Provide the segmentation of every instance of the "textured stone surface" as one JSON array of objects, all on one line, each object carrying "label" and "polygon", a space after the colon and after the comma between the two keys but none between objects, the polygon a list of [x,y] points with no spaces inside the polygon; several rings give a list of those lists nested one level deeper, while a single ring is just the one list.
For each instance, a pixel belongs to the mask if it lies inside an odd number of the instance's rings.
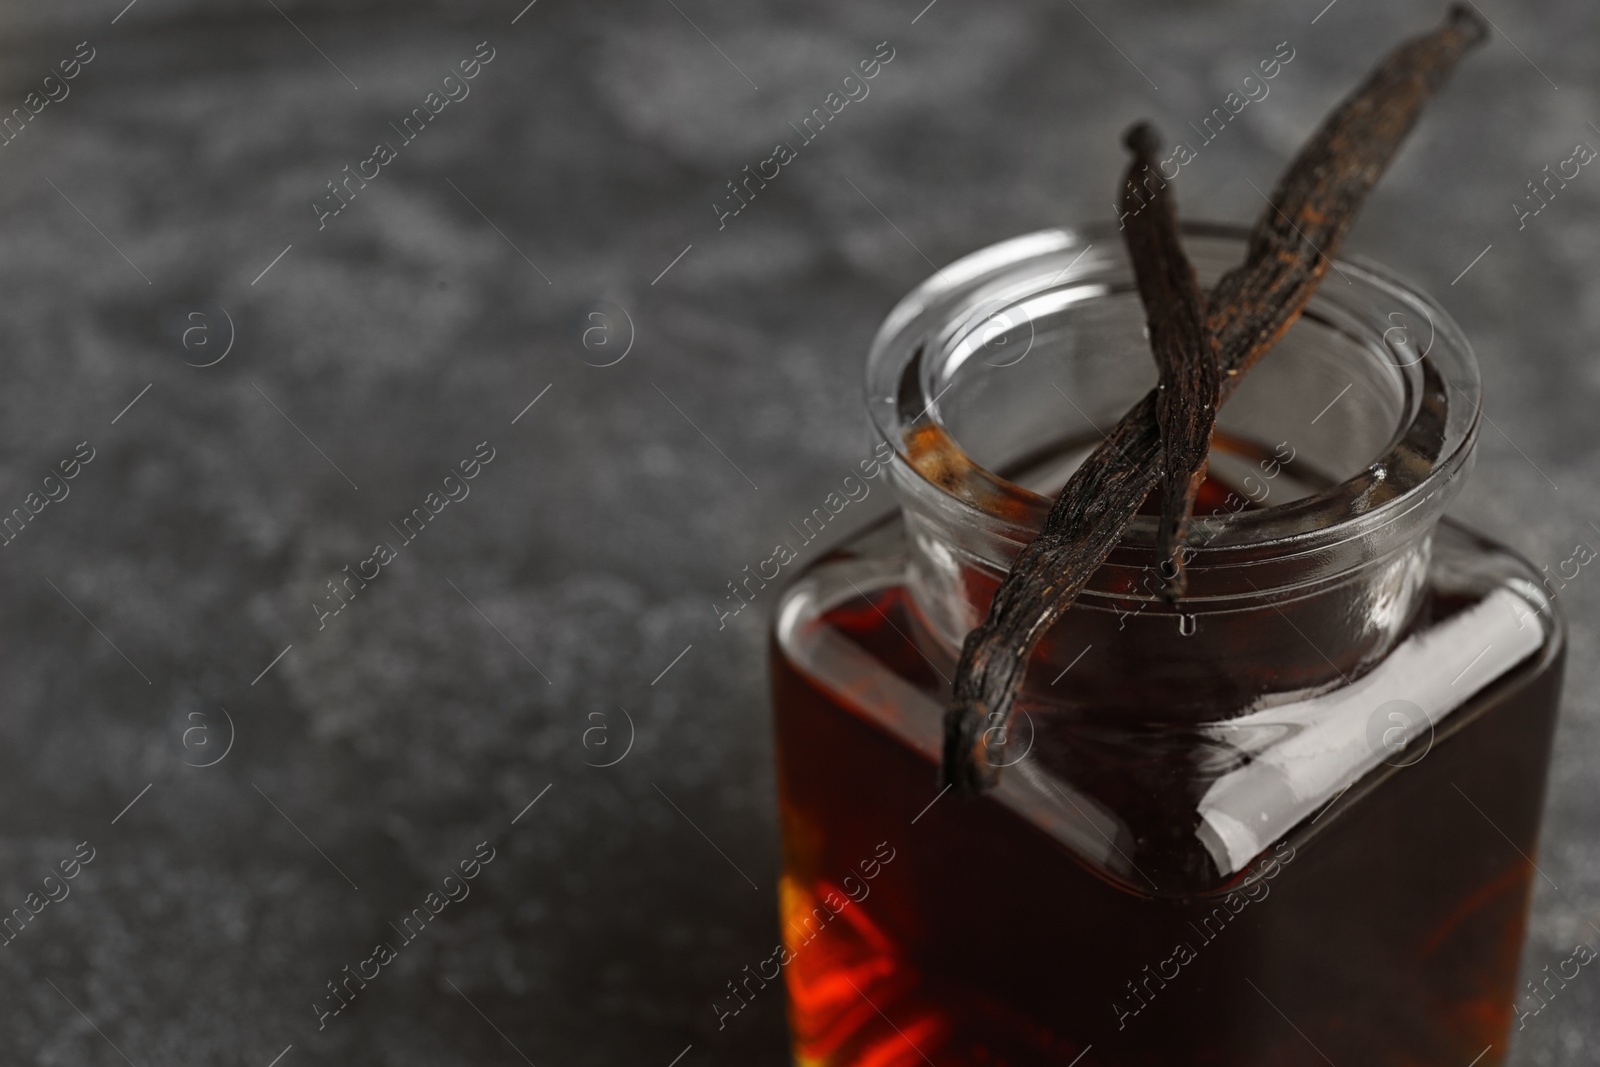
[{"label": "textured stone surface", "polygon": [[[719,1032],[710,1000],[775,942],[776,843],[762,625],[751,611],[718,632],[710,603],[835,483],[865,440],[858,385],[867,340],[895,298],[941,263],[1007,234],[1108,215],[1125,124],[1146,114],[1176,133],[1217,107],[1253,64],[1287,39],[1295,60],[1178,179],[1188,214],[1244,221],[1301,137],[1391,39],[1434,20],[1441,4],[1341,1],[1317,18],[1322,1],[1126,5],[956,0],[887,2],[610,4],[523,3],[291,3],[77,0],[0,14],[0,104],[15,106],[86,37],[96,57],[0,156],[0,504],[13,508],[85,439],[96,457],[0,556],[3,583],[0,907],[14,908],[85,838],[96,858],[0,955],[0,1046],[16,1064],[115,1064],[228,1064],[366,1064],[518,1063],[645,1065],[783,1062],[783,1013],[775,989]],[[1562,0],[1533,11],[1492,4],[1499,35],[1430,114],[1347,244],[1438,293],[1478,347],[1491,419],[1460,514],[1551,568],[1596,534],[1600,176],[1587,169],[1520,232],[1509,202],[1582,139],[1599,145],[1594,5]],[[1600,922],[1595,683],[1600,580],[1587,569],[1562,592],[1575,648],[1543,848],[1527,966],[1559,961]],[[497,858],[346,1010],[319,1033],[312,1002],[486,838]],[[720,230],[711,204],[885,39],[894,61],[746,210]],[[485,439],[496,453],[481,475],[323,630],[310,604]],[[308,205],[486,39],[496,57],[322,232]],[[1600,978],[1576,983],[1518,1035],[1517,1065],[1587,1063],[1600,1045]]]}]

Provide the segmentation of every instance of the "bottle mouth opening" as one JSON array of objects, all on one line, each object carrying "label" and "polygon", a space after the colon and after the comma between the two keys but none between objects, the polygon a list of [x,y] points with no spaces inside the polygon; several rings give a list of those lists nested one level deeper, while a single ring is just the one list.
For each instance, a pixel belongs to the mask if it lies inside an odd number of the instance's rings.
[{"label": "bottle mouth opening", "polygon": [[[897,452],[890,468],[907,510],[952,532],[970,554],[1000,570],[1037,532],[1071,470],[1157,378],[1131,264],[1116,228],[1107,226],[1039,231],[981,249],[936,272],[897,305],[877,334],[867,364],[868,407],[876,430]],[[1456,473],[1471,459],[1481,393],[1475,359],[1458,326],[1436,303],[1378,265],[1339,259],[1295,325],[1249,374],[1219,413],[1211,457],[1211,484],[1197,507],[1189,541],[1192,594],[1227,595],[1230,582],[1193,582],[1198,573],[1319,554],[1350,544],[1359,549],[1331,554],[1347,566],[1370,558],[1396,535],[1429,528],[1453,494]],[[1185,224],[1185,244],[1204,290],[1245,258],[1248,231],[1235,225]],[[1157,519],[1140,515],[1129,528],[1107,565],[1144,569],[1152,562]],[[1332,558],[1301,578],[1326,577]]]}]

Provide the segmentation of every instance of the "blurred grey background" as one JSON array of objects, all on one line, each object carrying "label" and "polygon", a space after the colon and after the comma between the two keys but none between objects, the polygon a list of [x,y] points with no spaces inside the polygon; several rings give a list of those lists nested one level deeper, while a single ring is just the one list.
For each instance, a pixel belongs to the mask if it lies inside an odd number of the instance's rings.
[{"label": "blurred grey background", "polygon": [[[776,839],[763,614],[746,611],[719,632],[712,603],[862,455],[861,368],[868,339],[895,299],[940,264],[1008,234],[1110,216],[1125,125],[1142,115],[1181,135],[1287,41],[1294,60],[1176,182],[1188,216],[1247,221],[1298,142],[1390,43],[1439,19],[1443,4],[1370,0],[1170,3],[920,0],[356,3],[289,0],[76,0],[0,11],[0,114],[36,105],[48,75],[87,44],[94,57],[0,149],[0,510],[24,506],[83,441],[95,457],[1,552],[0,912],[18,907],[83,840],[95,858],[0,954],[0,1050],[14,1064],[646,1064],[780,1064],[787,1052],[777,989],[718,1030],[711,1000],[776,941]],[[1595,5],[1482,3],[1500,31],[1431,110],[1346,244],[1436,293],[1464,326],[1483,362],[1489,424],[1458,514],[1552,569],[1597,530],[1599,175],[1587,168],[1521,229],[1512,203],[1581,141],[1600,147]],[[1531,972],[1600,937],[1595,642],[1600,576],[1585,570],[1562,591],[1574,648],[1543,846],[1526,963]],[[314,1002],[485,839],[496,858],[344,1012],[319,1026]],[[883,41],[895,58],[754,202],[720,229],[715,204]],[[321,230],[312,204],[483,43],[493,60]],[[1515,1039],[1518,1065],[1589,1063],[1600,1046],[1600,978],[1576,981]],[[328,589],[486,440],[495,458],[337,617]]]}]

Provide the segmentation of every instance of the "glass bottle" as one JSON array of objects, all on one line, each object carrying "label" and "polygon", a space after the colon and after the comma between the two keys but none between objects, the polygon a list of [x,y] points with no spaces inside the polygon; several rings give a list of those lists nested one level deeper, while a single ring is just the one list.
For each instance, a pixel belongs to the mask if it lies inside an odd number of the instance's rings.
[{"label": "glass bottle", "polygon": [[[1341,261],[1303,316],[1223,407],[1191,538],[1189,594],[1174,607],[1155,596],[1154,517],[1142,516],[1030,660],[998,787],[976,799],[941,792],[937,771],[943,714],[961,643],[1077,461],[1156,379],[1137,292],[1117,233],[1047,230],[983,249],[941,270],[896,306],[872,345],[866,380],[874,437],[852,478],[889,484],[899,511],[799,573],[780,600],[771,643],[784,871],[779,892],[794,1060],[805,1067],[1016,1065],[1121,1065],[1498,1065],[1506,1053],[1564,652],[1564,626],[1533,567],[1442,515],[1472,464],[1480,386],[1466,338],[1437,305],[1374,265]],[[1204,287],[1244,258],[1241,231],[1190,225],[1185,240]]]}]

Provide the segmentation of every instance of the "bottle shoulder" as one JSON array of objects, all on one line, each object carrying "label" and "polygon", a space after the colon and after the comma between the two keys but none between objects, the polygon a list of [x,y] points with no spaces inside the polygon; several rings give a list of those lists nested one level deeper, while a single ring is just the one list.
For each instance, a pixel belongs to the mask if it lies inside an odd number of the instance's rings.
[{"label": "bottle shoulder", "polygon": [[[1115,675],[1127,667],[1128,650],[1080,649],[1076,662],[1032,662],[1011,731],[997,800],[1044,831],[1100,874],[1147,894],[1151,878],[1186,895],[1224,890],[1265,852],[1315,822],[1320,832],[1339,820],[1332,806],[1348,793],[1353,804],[1366,789],[1352,789],[1464,730],[1491,704],[1507,716],[1524,713],[1516,695],[1559,667],[1565,631],[1559,608],[1530,563],[1456,523],[1444,523],[1437,531],[1422,567],[1427,590],[1404,635],[1379,659],[1327,686],[1262,694],[1241,686],[1237,702],[1215,704],[1207,714],[1166,717],[1162,706],[1119,702]],[[920,617],[908,572],[905,527],[891,520],[870,529],[805,569],[780,599],[775,622],[775,652],[851,713],[936,765],[955,654]],[[1264,665],[1211,657],[1208,669],[1216,675],[1257,672]],[[1545,699],[1525,709],[1530,716],[1550,713]],[[1265,607],[1262,624],[1284,625]]]}]

